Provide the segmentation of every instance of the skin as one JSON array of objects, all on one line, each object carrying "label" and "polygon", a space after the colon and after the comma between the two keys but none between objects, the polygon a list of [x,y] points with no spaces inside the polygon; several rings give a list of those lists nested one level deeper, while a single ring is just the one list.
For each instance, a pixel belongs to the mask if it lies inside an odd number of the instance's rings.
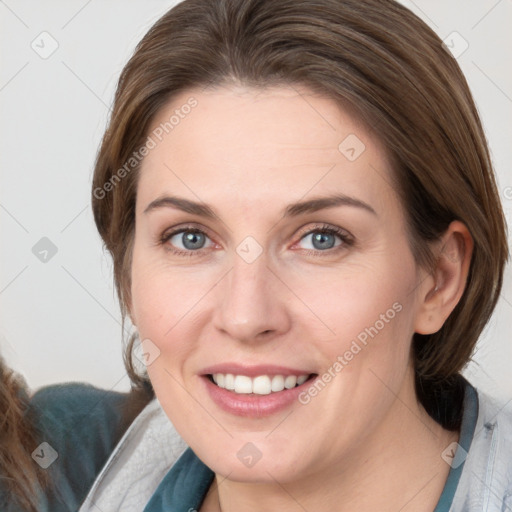
[{"label": "skin", "polygon": [[[440,456],[459,433],[446,431],[428,415],[415,397],[410,349],[413,332],[429,333],[438,331],[463,294],[473,244],[465,225],[455,221],[433,248],[440,257],[436,270],[430,273],[416,265],[406,233],[405,213],[392,183],[390,164],[378,138],[349,110],[304,88],[282,86],[263,90],[235,85],[204,90],[191,89],[175,97],[155,116],[153,130],[193,95],[198,105],[144,158],[138,183],[130,313],[142,339],[150,339],[161,353],[147,369],[161,406],[187,443],[217,475],[200,511],[304,510],[371,511],[433,511],[451,469]],[[350,348],[352,341],[397,302],[402,308],[306,406],[296,401],[291,408],[263,418],[243,418],[221,410],[210,398],[199,375],[205,367],[230,360],[243,364],[277,364],[323,374]],[[367,203],[375,213],[348,204],[288,218],[281,215],[288,204],[329,195],[338,192]],[[168,194],[210,204],[217,215],[213,220],[165,206],[144,212],[151,202]],[[185,248],[180,234],[160,243],[162,233],[192,224],[208,235],[200,252]],[[311,233],[320,226],[338,227],[350,234],[350,244],[333,235],[334,249],[314,247]],[[355,134],[367,148],[352,162],[337,147],[350,134]],[[235,250],[248,235],[255,239],[264,252],[249,264]],[[249,441],[261,451],[261,459],[249,469],[237,457],[238,451]],[[192,254],[173,254],[172,248]]]}]

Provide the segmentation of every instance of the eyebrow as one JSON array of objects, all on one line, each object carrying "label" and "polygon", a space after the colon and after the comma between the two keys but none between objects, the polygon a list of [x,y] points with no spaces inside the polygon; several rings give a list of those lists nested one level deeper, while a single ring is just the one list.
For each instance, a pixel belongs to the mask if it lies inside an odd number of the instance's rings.
[{"label": "eyebrow", "polygon": [[[378,216],[375,210],[367,203],[359,199],[341,194],[334,194],[309,200],[296,202],[288,205],[284,210],[283,217],[293,217],[308,213],[312,213],[320,210],[342,206],[348,206],[360,208]],[[148,205],[144,211],[145,214],[157,209],[164,207],[168,207],[177,209],[187,213],[211,219],[218,218],[213,208],[209,204],[195,202],[187,199],[174,196],[164,196],[154,200]]]}]

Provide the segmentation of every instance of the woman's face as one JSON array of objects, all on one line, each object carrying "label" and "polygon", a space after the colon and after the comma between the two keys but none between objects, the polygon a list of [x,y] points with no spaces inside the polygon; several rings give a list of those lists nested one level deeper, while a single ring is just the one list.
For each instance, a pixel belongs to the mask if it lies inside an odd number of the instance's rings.
[{"label": "woman's face", "polygon": [[264,90],[234,87],[205,90],[196,89],[183,92],[157,114],[151,128],[137,190],[136,229],[132,268],[132,317],[148,354],[148,372],[160,403],[179,432],[200,458],[216,472],[236,480],[285,482],[341,463],[386,436],[398,402],[413,402],[410,344],[419,314],[425,274],[417,267],[408,243],[404,213],[393,185],[389,163],[379,141],[357,119],[328,99],[301,89],[283,86]]}]

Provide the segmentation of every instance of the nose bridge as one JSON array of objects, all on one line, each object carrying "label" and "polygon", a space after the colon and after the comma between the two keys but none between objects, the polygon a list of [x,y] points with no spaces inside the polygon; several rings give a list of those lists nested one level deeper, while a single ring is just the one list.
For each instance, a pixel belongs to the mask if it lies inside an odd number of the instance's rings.
[{"label": "nose bridge", "polygon": [[267,266],[267,259],[263,253],[254,259],[245,257],[252,250],[250,246],[248,252],[243,252],[244,246],[242,242],[233,256],[233,264],[231,269],[218,292],[220,296],[216,306],[215,324],[217,328],[227,333],[232,337],[241,341],[249,341],[259,339],[259,335],[263,333],[280,332],[288,328],[288,319],[281,293],[275,283],[275,277]]}]

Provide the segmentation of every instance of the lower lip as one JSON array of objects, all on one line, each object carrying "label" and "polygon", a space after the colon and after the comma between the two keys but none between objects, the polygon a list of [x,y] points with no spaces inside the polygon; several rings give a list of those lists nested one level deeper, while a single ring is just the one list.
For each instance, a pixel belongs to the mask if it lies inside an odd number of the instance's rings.
[{"label": "lower lip", "polygon": [[239,394],[219,387],[215,384],[206,376],[201,376],[205,384],[208,392],[213,401],[222,409],[227,412],[238,416],[247,417],[266,417],[290,407],[294,402],[298,402],[298,396],[313,383],[316,377],[310,378],[305,382],[299,386],[278,392],[274,392],[267,395],[247,394]]}]

